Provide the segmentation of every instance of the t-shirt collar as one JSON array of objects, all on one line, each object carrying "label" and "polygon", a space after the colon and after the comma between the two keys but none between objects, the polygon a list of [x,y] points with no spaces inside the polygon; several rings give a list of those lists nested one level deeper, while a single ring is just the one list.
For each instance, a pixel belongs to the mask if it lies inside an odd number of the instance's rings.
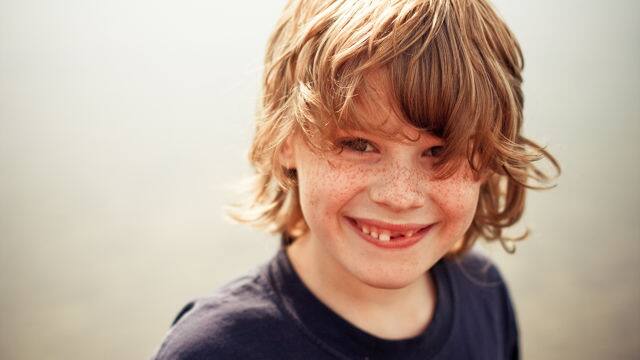
[{"label": "t-shirt collar", "polygon": [[437,296],[435,311],[430,324],[424,332],[414,337],[401,340],[388,340],[377,337],[358,328],[337,314],[323,303],[309,290],[295,271],[285,249],[281,248],[269,268],[270,281],[282,311],[294,321],[299,328],[303,332],[321,347],[339,357],[377,358],[381,357],[410,359],[415,358],[428,359],[436,355],[449,338],[453,324],[454,308],[453,303],[454,299],[450,275],[443,259],[429,270],[435,283]]}]

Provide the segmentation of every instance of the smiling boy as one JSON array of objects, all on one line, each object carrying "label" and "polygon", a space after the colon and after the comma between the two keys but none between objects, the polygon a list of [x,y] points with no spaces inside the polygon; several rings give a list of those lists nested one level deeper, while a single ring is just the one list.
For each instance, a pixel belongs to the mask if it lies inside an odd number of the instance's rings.
[{"label": "smiling boy", "polygon": [[444,144],[441,139],[412,127],[399,118],[385,90],[389,88],[382,72],[370,75],[370,89],[365,89],[357,113],[370,127],[397,134],[399,138],[389,138],[366,131],[338,131],[336,137],[341,151],[318,156],[304,141],[300,135],[292,135],[279,157],[284,166],[297,172],[299,201],[308,231],[288,246],[287,253],[301,279],[321,301],[359,327],[382,338],[399,339],[418,335],[430,321],[435,303],[435,287],[427,271],[461,239],[471,223],[478,201],[480,182],[466,163],[447,179],[434,179],[434,165]]},{"label": "smiling boy", "polygon": [[178,316],[154,359],[518,359],[519,351],[516,319],[505,284],[489,261],[470,251],[477,237],[512,244],[502,231],[519,220],[524,209],[524,194],[531,181],[544,182],[549,179],[532,162],[544,156],[557,166],[552,156],[520,133],[522,123],[521,54],[516,40],[485,0],[377,1],[291,0],[286,7],[267,48],[262,104],[250,157],[258,175],[249,208],[236,216],[241,220],[282,235],[282,248],[271,261],[219,290],[215,295],[189,303]]}]

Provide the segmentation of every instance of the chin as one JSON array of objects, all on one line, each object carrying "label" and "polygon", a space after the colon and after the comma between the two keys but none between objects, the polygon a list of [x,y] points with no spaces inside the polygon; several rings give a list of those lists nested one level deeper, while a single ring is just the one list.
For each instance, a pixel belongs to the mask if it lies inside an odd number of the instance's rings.
[{"label": "chin", "polygon": [[358,277],[361,281],[369,286],[380,289],[400,289],[408,286],[412,284],[416,281],[424,277],[425,272],[418,272],[414,271],[404,272],[391,272],[379,271],[368,269],[363,272]]}]

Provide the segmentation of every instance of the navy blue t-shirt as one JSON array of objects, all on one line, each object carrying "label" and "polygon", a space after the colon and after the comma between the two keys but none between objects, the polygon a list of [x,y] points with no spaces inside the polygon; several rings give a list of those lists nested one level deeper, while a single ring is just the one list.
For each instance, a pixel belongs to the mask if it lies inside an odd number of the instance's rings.
[{"label": "navy blue t-shirt", "polygon": [[251,274],[235,280],[209,297],[198,299],[187,304],[177,316],[153,360],[252,359],[422,359],[480,359],[495,360],[519,358],[518,332],[513,309],[506,286],[496,268],[486,259],[472,253],[456,260],[442,259],[429,270],[436,284],[437,297],[434,315],[427,329],[416,337],[400,340],[388,340],[377,337],[358,328],[334,312],[313,295],[295,272],[285,251],[281,249],[274,258]]}]

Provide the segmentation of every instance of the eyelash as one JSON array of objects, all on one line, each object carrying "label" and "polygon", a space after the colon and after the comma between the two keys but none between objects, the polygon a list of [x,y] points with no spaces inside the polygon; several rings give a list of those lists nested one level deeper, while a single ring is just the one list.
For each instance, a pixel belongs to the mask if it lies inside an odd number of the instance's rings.
[{"label": "eyelash", "polygon": [[[344,139],[339,142],[342,149],[346,148],[355,152],[364,153],[370,152],[372,151],[367,151],[365,150],[369,147],[375,149],[375,148],[368,140],[361,138],[351,138],[347,139]],[[366,149],[362,150],[360,150],[356,147],[359,145],[364,145]]]},{"label": "eyelash", "polygon": [[[347,138],[339,141],[339,145],[341,149],[347,149],[354,152],[362,154],[373,152],[374,151],[366,151],[369,147],[375,150],[377,150],[375,146],[369,141],[363,138]],[[426,156],[431,157],[439,157],[441,153],[444,149],[444,146],[438,146],[433,146],[424,151],[425,153],[429,152],[431,153]],[[355,148],[359,145],[361,146],[364,145],[366,149],[361,149]]]}]

